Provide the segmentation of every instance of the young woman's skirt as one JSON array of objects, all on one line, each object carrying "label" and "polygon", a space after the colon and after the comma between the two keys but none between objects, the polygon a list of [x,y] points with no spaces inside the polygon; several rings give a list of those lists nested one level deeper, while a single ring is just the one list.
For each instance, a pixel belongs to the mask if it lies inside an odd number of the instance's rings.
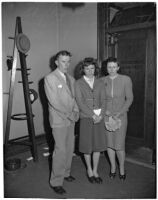
[{"label": "young woman's skirt", "polygon": [[88,118],[82,118],[84,119],[80,119],[80,127],[79,144],[79,151],[86,154],[89,154],[93,152],[101,152],[106,150],[106,133],[104,124],[104,120],[101,120],[101,122],[96,124],[94,124],[92,119]]}]

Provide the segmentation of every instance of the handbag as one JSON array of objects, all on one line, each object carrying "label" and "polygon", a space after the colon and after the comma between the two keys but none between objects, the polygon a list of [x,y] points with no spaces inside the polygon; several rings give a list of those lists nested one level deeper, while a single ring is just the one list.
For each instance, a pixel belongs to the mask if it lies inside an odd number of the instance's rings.
[{"label": "handbag", "polygon": [[111,115],[109,118],[108,116],[108,120],[106,116],[104,123],[105,121],[105,126],[108,131],[113,132],[119,129],[120,129],[121,125],[121,120],[119,118],[115,118],[115,120]]}]

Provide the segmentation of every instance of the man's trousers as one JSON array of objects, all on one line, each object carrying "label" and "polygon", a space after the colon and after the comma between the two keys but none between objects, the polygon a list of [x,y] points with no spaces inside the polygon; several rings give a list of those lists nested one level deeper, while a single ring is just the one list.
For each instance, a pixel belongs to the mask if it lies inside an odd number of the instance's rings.
[{"label": "man's trousers", "polygon": [[61,186],[63,185],[64,177],[68,177],[70,174],[72,160],[74,148],[74,123],[67,127],[62,127],[54,128],[53,127],[52,132],[55,142],[55,146],[54,151],[52,157],[52,169],[50,178],[50,182],[51,186]]}]

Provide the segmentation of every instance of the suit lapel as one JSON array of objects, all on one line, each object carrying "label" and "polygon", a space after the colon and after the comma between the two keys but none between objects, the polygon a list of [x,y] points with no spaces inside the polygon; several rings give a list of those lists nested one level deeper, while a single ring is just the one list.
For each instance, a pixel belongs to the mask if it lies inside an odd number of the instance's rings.
[{"label": "suit lapel", "polygon": [[54,71],[54,73],[55,75],[61,83],[67,92],[72,96],[71,92],[66,82],[57,69]]},{"label": "suit lapel", "polygon": [[67,85],[71,94],[72,98],[73,96],[73,92],[71,80],[68,74],[65,74]]}]

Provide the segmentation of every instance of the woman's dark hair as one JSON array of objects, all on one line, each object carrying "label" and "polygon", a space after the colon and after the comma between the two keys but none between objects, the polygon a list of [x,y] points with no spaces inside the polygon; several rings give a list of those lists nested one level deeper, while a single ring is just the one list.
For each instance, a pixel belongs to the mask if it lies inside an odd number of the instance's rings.
[{"label": "woman's dark hair", "polygon": [[101,67],[101,75],[104,76],[108,75],[107,70],[107,65],[109,62],[113,62],[118,64],[119,67],[119,61],[118,63],[117,58],[111,57],[108,58],[102,62]]},{"label": "woman's dark hair", "polygon": [[82,62],[81,75],[82,75],[86,74],[84,72],[84,68],[90,65],[94,65],[95,66],[95,70],[94,75],[97,76],[99,75],[99,69],[98,65],[97,60],[91,57],[86,57]]},{"label": "woman's dark hair", "polygon": [[106,64],[110,62],[113,62],[118,64],[119,67],[119,61],[118,63],[117,58],[112,57],[108,57],[110,58],[106,59]]},{"label": "woman's dark hair", "polygon": [[97,59],[95,59],[91,57],[86,57],[85,59],[79,62],[75,68],[74,75],[75,79],[78,79],[82,77],[85,73],[84,74],[84,69],[86,66],[93,65],[95,66],[95,69],[94,76],[99,76],[100,72],[100,70],[98,66]]}]

